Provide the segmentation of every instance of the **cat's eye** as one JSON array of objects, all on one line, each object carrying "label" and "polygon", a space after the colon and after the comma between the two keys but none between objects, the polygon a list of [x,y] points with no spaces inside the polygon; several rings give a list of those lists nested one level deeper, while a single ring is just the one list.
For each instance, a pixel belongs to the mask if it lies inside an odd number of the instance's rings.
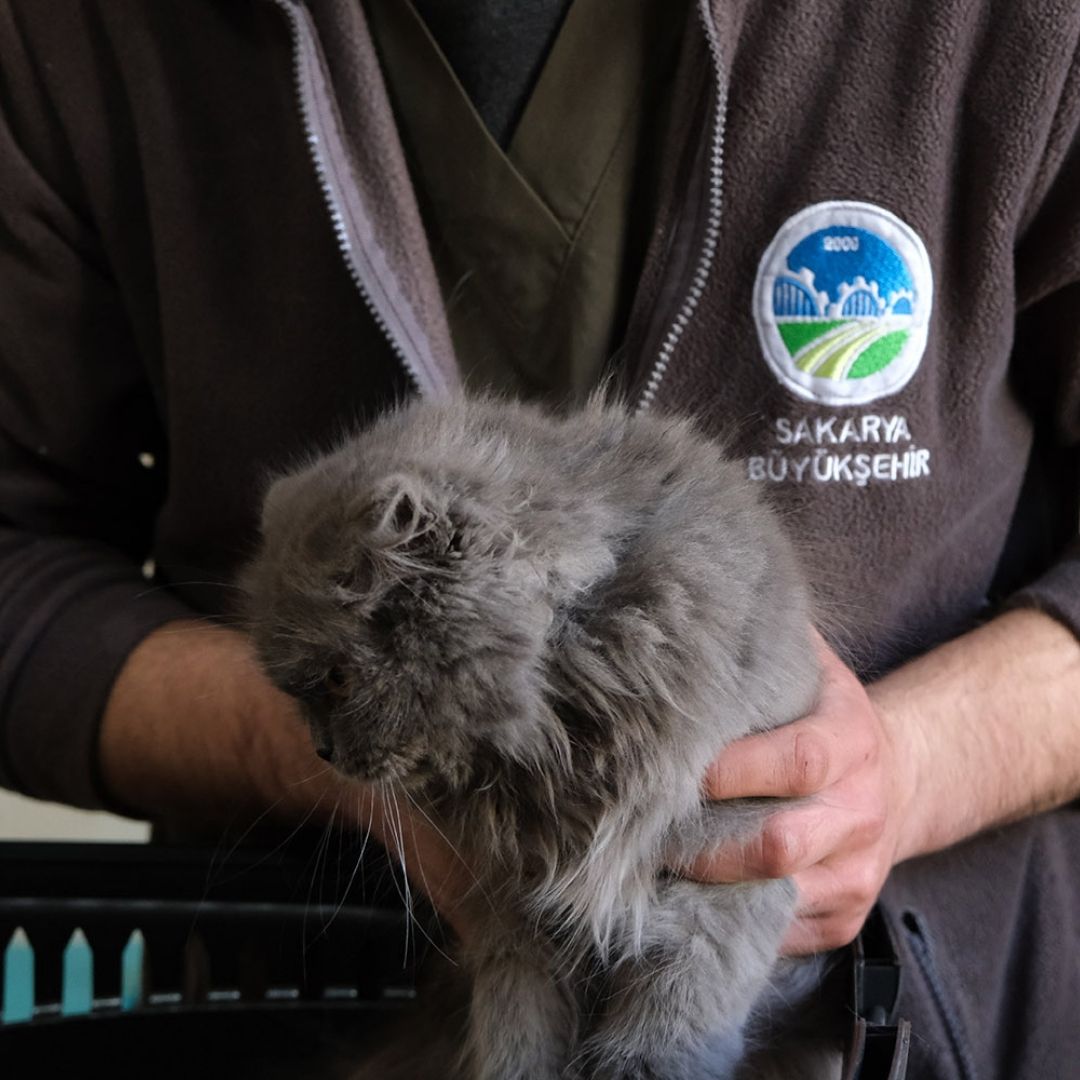
[{"label": "cat's eye", "polygon": [[344,671],[341,667],[334,665],[327,672],[324,679],[324,684],[328,693],[334,696],[342,696],[348,693],[348,680]]},{"label": "cat's eye", "polygon": [[296,699],[302,700],[307,692],[307,686],[292,679],[279,677],[273,680],[277,688],[285,694]]},{"label": "cat's eye", "polygon": [[397,621],[394,614],[388,605],[384,604],[369,612],[368,621],[370,626],[380,640],[387,641],[392,637]]}]

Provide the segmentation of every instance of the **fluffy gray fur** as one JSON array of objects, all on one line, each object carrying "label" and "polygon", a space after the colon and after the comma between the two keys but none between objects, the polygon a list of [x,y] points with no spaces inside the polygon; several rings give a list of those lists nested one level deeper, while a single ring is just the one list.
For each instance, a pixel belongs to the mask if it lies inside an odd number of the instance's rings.
[{"label": "fluffy gray fur", "polygon": [[301,701],[318,747],[347,776],[401,786],[437,820],[477,877],[474,915],[485,930],[461,950],[472,985],[466,1037],[457,1075],[473,1080],[729,1078],[743,1052],[742,1033],[776,966],[779,943],[793,914],[794,890],[787,880],[707,887],[669,872],[707,847],[758,829],[775,802],[709,804],[700,787],[708,763],[733,740],[787,723],[811,710],[820,681],[807,594],[792,548],[738,466],[686,419],[628,413],[596,402],[566,418],[514,403],[459,400],[448,404],[415,403],[388,415],[335,451],[274,482],[265,500],[262,547],[244,578],[257,653],[274,683]]}]

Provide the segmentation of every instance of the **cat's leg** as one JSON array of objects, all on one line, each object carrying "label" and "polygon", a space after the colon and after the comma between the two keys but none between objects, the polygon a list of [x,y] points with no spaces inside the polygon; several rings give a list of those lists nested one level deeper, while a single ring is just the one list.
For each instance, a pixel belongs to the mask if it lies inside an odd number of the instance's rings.
[{"label": "cat's leg", "polygon": [[460,1063],[466,1036],[471,983],[462,965],[445,954],[437,953],[426,957],[418,976],[417,995],[413,1001],[383,1018],[381,1023],[373,1024],[362,1043],[354,1048],[346,1044],[341,1047],[341,1059],[351,1058],[351,1068],[314,1074],[325,1080],[335,1077],[350,1080],[467,1080]]},{"label": "cat's leg", "polygon": [[613,968],[602,1014],[584,1042],[577,1060],[581,1075],[600,1080],[730,1080],[743,1053],[743,1029],[752,1006],[765,987],[794,906],[794,888],[787,880],[710,886],[672,878],[662,883],[647,918],[640,950]]},{"label": "cat's leg", "polygon": [[849,990],[847,966],[835,964],[827,954],[796,960],[781,961],[774,970],[767,988],[755,1003],[747,1031],[748,1052],[737,1071],[737,1080],[841,1080],[845,1046],[852,1033],[852,1019],[846,999]]},{"label": "cat's leg", "polygon": [[472,1080],[556,1080],[562,1075],[578,1025],[577,1007],[572,994],[554,977],[553,955],[523,927],[515,937],[505,933],[484,942],[474,943],[466,956],[473,983],[463,1073]]}]

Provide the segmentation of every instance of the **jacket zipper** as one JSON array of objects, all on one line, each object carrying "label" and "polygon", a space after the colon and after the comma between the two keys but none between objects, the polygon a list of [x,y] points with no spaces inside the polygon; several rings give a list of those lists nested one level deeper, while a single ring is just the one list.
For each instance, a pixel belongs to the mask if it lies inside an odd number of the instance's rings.
[{"label": "jacket zipper", "polygon": [[403,327],[401,318],[394,312],[392,303],[386,299],[387,285],[376,278],[368,258],[363,258],[363,245],[350,228],[324,155],[324,144],[316,117],[318,97],[312,86],[310,29],[304,24],[305,14],[296,0],[269,0],[287,19],[290,34],[293,79],[299,115],[308,152],[333,230],[337,246],[346,268],[367,309],[409,380],[414,390],[424,395],[437,396],[446,389],[435,375],[435,363],[418,364],[413,338]]},{"label": "jacket zipper", "polygon": [[698,0],[697,7],[706,38],[716,89],[708,161],[708,190],[705,223],[701,245],[688,288],[663,337],[635,411],[640,414],[650,408],[684,334],[694,315],[704,293],[714,263],[719,241],[723,202],[724,151],[727,111],[727,76],[720,49],[717,27],[708,0]]},{"label": "jacket zipper", "polygon": [[[365,305],[416,391],[431,395],[445,389],[432,375],[434,364],[420,365],[390,305],[375,298],[385,290],[371,273],[366,261],[358,257],[359,246],[349,227],[329,173],[315,117],[316,103],[308,67],[311,61],[304,48],[307,31],[297,0],[269,0],[286,18],[290,33],[294,87],[305,141],[341,257]],[[662,339],[635,411],[640,413],[650,408],[673,358],[703,296],[714,263],[719,240],[723,204],[723,174],[726,121],[727,80],[715,22],[708,0],[698,0],[698,14],[704,28],[716,89],[709,149],[706,212],[701,244],[686,292]]]}]

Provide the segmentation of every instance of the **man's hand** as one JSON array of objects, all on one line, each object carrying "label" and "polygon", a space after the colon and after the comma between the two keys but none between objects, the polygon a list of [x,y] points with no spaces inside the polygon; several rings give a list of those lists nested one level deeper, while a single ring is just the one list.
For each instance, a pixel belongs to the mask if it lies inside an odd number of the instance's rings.
[{"label": "man's hand", "polygon": [[773,814],[761,836],[744,847],[703,854],[690,868],[692,876],[714,882],[792,875],[800,893],[799,913],[785,944],[785,952],[798,954],[840,946],[853,939],[894,863],[947,847],[986,828],[1057,807],[1080,796],[1080,641],[1059,621],[1032,609],[1007,613],[923,655],[865,688],[823,643],[824,685],[814,713],[784,728],[734,743],[710,768],[704,787],[713,799],[749,796],[805,797],[803,804]]},{"label": "man's hand", "polygon": [[131,654],[113,686],[99,733],[99,762],[102,779],[115,804],[152,819],[182,824],[190,831],[206,830],[214,836],[228,823],[240,832],[259,820],[276,821],[290,828],[302,823],[368,830],[406,865],[413,880],[459,932],[466,921],[463,911],[473,878],[435,828],[404,799],[388,808],[377,790],[343,778],[318,758],[294,702],[270,684],[257,664],[248,638],[239,632],[196,621],[169,623],[150,634]]},{"label": "man's hand", "polygon": [[789,954],[806,954],[840,946],[855,938],[897,857],[899,828],[910,793],[907,762],[901,761],[882,720],[861,684],[834,652],[820,642],[824,684],[815,712],[781,729],[739,740],[714,762],[707,776],[706,791],[713,800],[752,796],[805,797],[801,804],[773,813],[761,834],[742,847],[727,847],[700,857],[690,869],[691,875],[703,881],[719,882],[792,876],[799,891],[798,913],[783,948]]}]

